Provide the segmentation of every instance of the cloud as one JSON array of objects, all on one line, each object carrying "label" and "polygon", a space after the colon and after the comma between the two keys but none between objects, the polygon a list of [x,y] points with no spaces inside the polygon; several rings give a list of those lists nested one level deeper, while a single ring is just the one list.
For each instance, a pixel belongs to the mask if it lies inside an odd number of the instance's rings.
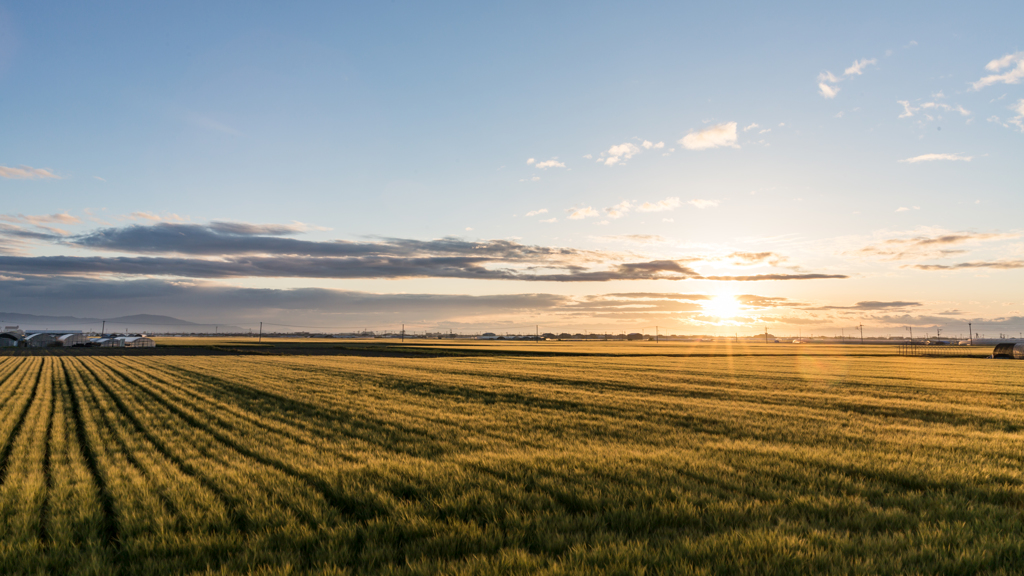
[{"label": "cloud", "polygon": [[540,222],[545,223],[555,223],[557,222],[557,218],[549,218],[551,219],[540,220]]},{"label": "cloud", "polygon": [[994,269],[1015,269],[1024,268],[1024,260],[1001,260],[997,261],[980,261],[966,262],[950,265],[940,265],[936,264],[922,265],[912,265],[911,268],[928,271],[969,269],[985,268]]},{"label": "cloud", "polygon": [[544,161],[536,164],[536,168],[544,169],[557,167],[558,168],[564,168],[566,164],[555,159]]},{"label": "cloud", "polygon": [[542,209],[531,211],[525,214],[526,217],[530,217],[538,215],[547,213],[549,209],[543,208]]},{"label": "cloud", "polygon": [[808,310],[859,310],[863,311],[884,310],[914,307],[918,307],[922,305],[920,302],[900,301],[861,301],[852,306],[828,306],[813,308],[804,308]]},{"label": "cloud", "polygon": [[834,85],[840,81],[832,73],[827,71],[820,74],[818,78],[819,84],[819,93],[827,99],[834,99],[840,90],[838,86]]},{"label": "cloud", "polygon": [[527,165],[531,165],[535,163],[535,159],[533,158],[528,158],[526,162]]},{"label": "cloud", "polygon": [[716,207],[720,204],[719,200],[698,199],[694,199],[686,202],[700,209]]},{"label": "cloud", "polygon": [[659,149],[664,148],[665,145],[664,142],[653,143],[649,141],[644,140],[641,145],[644,148],[649,150],[652,149]]},{"label": "cloud", "polygon": [[[914,117],[916,112],[937,110],[958,113],[963,116],[968,116],[973,114],[959,105],[954,106],[943,103],[929,102],[924,102],[918,105],[913,105],[908,101],[902,100],[896,102],[904,107],[904,111],[898,117],[903,118]],[[932,116],[926,113],[925,118],[930,121],[935,119]]]},{"label": "cloud", "polygon": [[1006,55],[1000,58],[990,61],[984,68],[991,72],[1000,72],[1001,70],[1009,68],[1006,72],[1002,73],[985,76],[972,84],[972,88],[976,91],[988,86],[1001,83],[1008,84],[1019,84],[1024,78],[1024,51]]},{"label": "cloud", "polygon": [[743,128],[744,133],[745,132],[755,128],[757,128],[760,126],[756,123],[753,123]]},{"label": "cloud", "polygon": [[0,178],[13,179],[62,179],[58,176],[47,169],[38,168],[22,165],[19,168],[0,166]]},{"label": "cloud", "polygon": [[653,203],[649,202],[645,202],[638,207],[637,206],[637,211],[644,212],[653,212],[670,211],[681,206],[682,203],[678,197],[668,197],[664,199]]},{"label": "cloud", "polygon": [[1018,114],[1007,121],[1017,126],[1020,131],[1024,132],[1024,99],[1022,99],[1009,108]]},{"label": "cloud", "polygon": [[[111,277],[147,276],[191,279],[292,278],[350,279],[445,278],[570,282],[599,282],[615,280],[647,280],[704,278],[687,265],[699,259],[646,260],[636,254],[520,244],[511,240],[469,241],[451,237],[431,240],[384,238],[367,241],[308,241],[286,237],[302,227],[298,225],[265,225],[218,221],[207,225],[162,223],[147,225],[133,225],[121,228],[103,228],[69,237],[24,229],[12,224],[0,224],[0,233],[7,256],[0,256],[0,272],[9,275]],[[55,246],[143,254],[139,256],[14,256],[9,246],[22,239],[49,242]],[[715,276],[706,279],[729,281],[838,278],[834,275],[765,275],[745,277]],[[590,207],[574,211],[587,217],[599,215]]]},{"label": "cloud", "polygon": [[869,65],[877,64],[877,59],[863,59],[861,60],[857,60],[849,67],[845,69],[844,74],[848,76],[853,75],[860,75],[863,73],[863,69]]},{"label": "cloud", "polygon": [[614,206],[604,208],[605,213],[611,218],[616,219],[622,217],[631,210],[633,206],[631,202],[627,200],[625,200]]},{"label": "cloud", "polygon": [[848,275],[830,274],[811,273],[809,274],[767,274],[743,276],[704,276],[700,279],[710,280],[729,281],[769,281],[792,280],[840,279],[847,279]]},{"label": "cloud", "polygon": [[598,159],[608,166],[612,166],[627,161],[640,152],[640,148],[631,143],[624,143],[619,145],[613,146],[606,152],[602,154],[602,159]]},{"label": "cloud", "polygon": [[908,238],[893,238],[859,249],[856,253],[860,255],[890,261],[942,258],[948,258],[966,253],[962,246],[1019,238],[1021,234],[1013,233],[983,233],[961,232],[944,232],[944,233],[925,235],[918,234]]},{"label": "cloud", "polygon": [[764,264],[766,263],[772,266],[779,266],[789,258],[768,250],[764,252],[734,252],[726,256],[725,259],[733,261],[733,264],[751,266]]},{"label": "cloud", "polygon": [[628,235],[617,235],[597,237],[600,240],[615,242],[624,242],[645,245],[664,243],[668,243],[668,240],[662,236],[658,235],[638,234],[630,234]]},{"label": "cloud", "polygon": [[568,218],[573,220],[577,220],[582,219],[589,217],[599,216],[600,214],[595,210],[591,207],[584,207],[586,208],[574,209],[569,210],[571,213]]},{"label": "cloud", "polygon": [[739,147],[736,145],[737,135],[736,130],[737,126],[737,122],[729,122],[716,125],[701,131],[688,134],[677,142],[684,147],[691,150],[700,150],[726,146]]},{"label": "cloud", "polygon": [[931,153],[909,158],[898,161],[902,163],[912,163],[936,161],[942,160],[949,161],[962,161],[969,162],[974,158],[971,156],[967,156],[957,153]]},{"label": "cloud", "polygon": [[66,212],[47,215],[25,215],[21,214],[13,215],[0,215],[0,220],[13,223],[27,223],[36,225],[52,223],[67,224],[76,224],[81,223],[81,219],[71,215]]}]

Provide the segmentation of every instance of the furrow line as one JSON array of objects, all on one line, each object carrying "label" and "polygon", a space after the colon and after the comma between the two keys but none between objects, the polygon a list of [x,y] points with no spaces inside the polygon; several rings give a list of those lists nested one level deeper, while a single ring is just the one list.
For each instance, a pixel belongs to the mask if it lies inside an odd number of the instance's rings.
[{"label": "furrow line", "polygon": [[5,386],[4,394],[0,401],[0,419],[6,420],[9,412],[14,411],[16,400],[13,400],[18,394],[21,389],[21,385],[32,370],[33,363],[31,359],[23,359],[19,358],[17,369],[13,370],[4,384],[10,384],[10,386]]},{"label": "furrow line", "polygon": [[[144,376],[163,392],[179,401],[188,402],[199,412],[203,412],[220,420],[224,428],[234,428],[221,414],[226,414],[238,419],[244,423],[259,427],[271,433],[281,435],[298,444],[320,451],[330,450],[332,456],[351,462],[359,462],[357,458],[343,451],[316,442],[300,432],[304,432],[321,440],[334,440],[331,436],[323,433],[314,426],[304,423],[300,420],[281,417],[275,414],[260,414],[248,409],[238,402],[230,403],[228,399],[238,399],[240,395],[251,396],[254,392],[231,382],[216,378],[216,382],[224,389],[236,394],[226,393],[207,383],[203,382],[195,385],[193,394],[184,394],[180,392],[181,382],[169,380],[173,377],[164,367],[147,364],[147,370]],[[197,377],[208,380],[210,376],[186,370],[180,370],[178,374],[185,374],[191,376],[193,380]],[[110,366],[112,370],[125,377],[123,370]],[[153,374],[159,370],[167,376],[163,377]],[[196,398],[203,399],[204,403],[196,402]],[[268,420],[277,424],[271,424]]]},{"label": "furrow line", "polygon": [[[300,399],[276,390],[263,390],[221,378],[217,378],[217,382],[234,392],[252,412],[264,407],[260,405],[265,402],[281,409],[287,408],[294,410],[317,422],[321,429],[313,432],[329,443],[337,442],[339,436],[351,441],[365,443],[368,451],[379,445],[381,436],[373,419],[349,409],[340,409],[323,403],[336,403],[337,399],[330,396],[315,396],[308,399]],[[400,424],[393,418],[389,418],[384,426],[390,430],[404,436],[415,436],[420,438],[428,435],[425,428]],[[180,373],[202,378],[207,378],[203,374],[178,366],[174,366]],[[424,420],[424,415],[415,412],[402,411],[401,415],[414,420]],[[383,448],[386,450],[407,453],[414,456],[419,454],[392,445]],[[343,452],[334,451],[339,457],[361,463],[361,459]],[[342,421],[346,425],[338,425]]]},{"label": "furrow line", "polygon": [[[139,475],[150,479],[155,486],[161,484],[137,457],[134,450],[130,447],[110,413],[104,409],[105,405],[98,396],[95,387],[85,386],[85,392],[90,396],[85,400],[97,408],[97,412],[107,433],[103,435],[113,440],[122,457],[137,471]],[[172,515],[176,515],[180,512],[177,505],[162,491],[157,490],[156,494],[160,501]]]},{"label": "furrow line", "polygon": [[105,545],[116,550],[120,548],[119,532],[114,509],[112,496],[108,485],[99,469],[95,453],[89,442],[82,415],[81,402],[72,384],[68,366],[70,359],[61,358],[61,365],[64,375],[64,379],[71,401],[72,416],[75,426],[75,432],[82,455],[93,481],[97,485],[100,503],[103,513],[101,521],[101,532],[103,536]]},{"label": "furrow line", "polygon": [[[42,465],[45,489],[40,511],[39,530],[39,539],[45,547],[53,542],[49,532],[50,514],[50,494],[53,488],[52,465],[52,449],[53,427],[56,409],[56,396],[53,381],[55,375],[51,373],[50,385],[51,387],[49,416],[46,425],[44,455]],[[54,365],[59,360],[50,360]]]},{"label": "furrow line", "polygon": [[[129,379],[122,379],[118,381],[135,386],[126,386],[125,395],[130,396],[138,403],[138,412],[145,412],[152,416],[152,420],[159,422],[163,419],[149,406],[150,402],[172,418],[183,419],[178,412],[168,407],[169,403],[141,385]],[[302,509],[285,501],[275,492],[264,487],[260,487],[264,497],[268,498],[271,503],[289,511],[297,520],[311,528],[319,527],[322,523]],[[237,443],[222,441],[204,425],[198,424],[198,420],[184,420],[211,438],[211,443],[220,446],[230,454],[240,454],[247,457],[247,451],[241,450]],[[197,442],[192,447],[204,457],[236,470],[240,468],[240,459],[217,454]],[[120,399],[117,392],[110,387],[109,382],[98,375],[97,382],[112,397]],[[250,457],[253,460],[290,479],[295,479],[285,471]],[[252,502],[239,504],[239,512],[252,505]],[[243,516],[239,520],[247,525],[251,523],[249,516]],[[314,493],[327,500],[319,491],[303,483]],[[147,393],[145,397],[141,397],[133,390],[141,390]],[[232,498],[225,489],[220,490],[228,499]],[[198,475],[202,473],[193,468]],[[180,456],[178,460],[185,461]]]},{"label": "furrow line", "polygon": [[[126,405],[122,399],[104,386],[104,390],[119,412],[151,447],[185,476],[190,477],[220,500],[224,507],[229,511],[234,529],[244,533],[249,532],[251,523],[245,510],[245,503],[232,495],[205,476],[202,472],[183,458],[172,452],[167,445],[154,435],[142,422],[133,410]],[[102,381],[102,375],[96,373],[90,365],[84,364],[85,369],[92,375],[94,380],[98,382]],[[127,450],[124,440],[119,437],[122,447]]]},{"label": "furrow line", "polygon": [[15,444],[15,441],[21,431],[30,408],[35,399],[43,370],[43,363],[39,362],[39,372],[32,386],[32,390],[13,427],[2,449],[0,449],[0,486],[2,486],[6,481],[10,466],[10,457]]},{"label": "furrow line", "polygon": [[[354,502],[336,493],[326,481],[271,457],[246,447],[232,437],[164,398],[152,390],[127,376],[126,380],[166,409],[195,428],[201,429],[227,448],[270,468],[277,470],[305,484],[323,497],[325,501],[338,511],[352,518],[364,518],[366,511],[360,511]],[[106,387],[106,383],[100,381],[100,385]]]}]

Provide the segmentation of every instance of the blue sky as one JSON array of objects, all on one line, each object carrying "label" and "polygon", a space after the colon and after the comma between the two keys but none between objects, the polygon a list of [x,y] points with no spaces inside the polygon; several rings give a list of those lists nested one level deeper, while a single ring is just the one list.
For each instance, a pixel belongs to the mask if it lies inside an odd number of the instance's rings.
[{"label": "blue sky", "polygon": [[[0,223],[0,281],[11,289],[10,312],[116,315],[147,312],[245,323],[279,315],[332,325],[395,322],[390,297],[452,298],[452,304],[406,314],[416,326],[501,327],[543,318],[569,327],[626,328],[656,320],[687,332],[773,324],[831,329],[863,321],[881,332],[908,324],[955,326],[969,318],[1004,327],[1024,326],[1024,304],[1015,293],[1024,271],[1020,216],[1024,60],[1019,25],[1024,7],[1011,2],[979,4],[889,3],[679,6],[673,3],[351,4],[164,3],[0,3]],[[246,249],[241,253],[182,252],[164,244],[139,252],[140,241],[175,228],[182,234],[236,235],[257,243],[272,235],[326,244],[339,240],[360,244],[362,261],[316,261],[318,272],[279,268],[296,254]],[[262,270],[194,271],[195,265],[238,258],[264,257]],[[454,236],[470,247],[396,244],[387,238],[426,242]],[[745,297],[731,319],[705,300]],[[547,250],[541,255],[494,251],[494,241]],[[153,298],[92,296],[139,289],[145,282]],[[680,308],[678,299],[607,294],[696,294]],[[549,295],[557,304],[524,305],[522,294]],[[435,261],[490,250],[487,261]],[[217,222],[275,225],[279,228],[211,228]],[[182,300],[160,295],[187,285],[195,294]],[[471,296],[503,297],[481,312]],[[412,273],[400,256],[436,267]],[[226,307],[214,293],[247,294]],[[352,293],[371,298],[352,311]],[[104,234],[124,243],[97,243]]]}]

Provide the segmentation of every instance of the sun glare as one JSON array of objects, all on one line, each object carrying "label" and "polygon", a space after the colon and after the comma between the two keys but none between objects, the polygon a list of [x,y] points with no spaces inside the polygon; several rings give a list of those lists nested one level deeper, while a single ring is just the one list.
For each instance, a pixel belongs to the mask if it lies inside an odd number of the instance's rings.
[{"label": "sun glare", "polygon": [[719,295],[703,303],[702,306],[705,312],[710,315],[722,319],[732,318],[738,316],[741,312],[741,305],[733,296],[725,295]]}]

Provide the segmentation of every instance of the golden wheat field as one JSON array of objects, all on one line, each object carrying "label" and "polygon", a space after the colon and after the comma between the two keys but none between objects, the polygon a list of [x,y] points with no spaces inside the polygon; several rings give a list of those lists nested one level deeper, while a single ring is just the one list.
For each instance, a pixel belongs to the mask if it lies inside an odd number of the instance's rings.
[{"label": "golden wheat field", "polygon": [[307,356],[0,357],[0,572],[7,574],[934,574],[1018,574],[1024,564],[1024,362],[850,355],[750,355],[730,356],[479,356],[428,358],[315,357]]}]

